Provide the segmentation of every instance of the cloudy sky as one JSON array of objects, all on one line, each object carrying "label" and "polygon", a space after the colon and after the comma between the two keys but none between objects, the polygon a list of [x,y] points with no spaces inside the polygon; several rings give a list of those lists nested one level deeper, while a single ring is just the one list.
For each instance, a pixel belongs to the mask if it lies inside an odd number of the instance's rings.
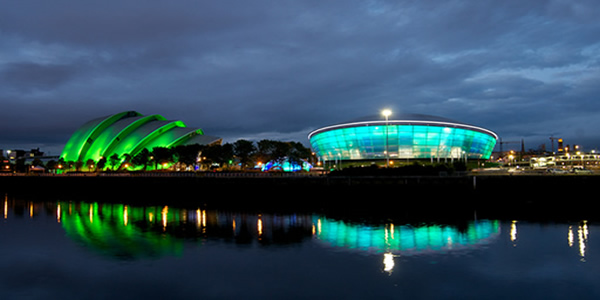
[{"label": "cloudy sky", "polygon": [[600,147],[600,21],[600,7],[596,0],[447,0],[443,1],[273,0],[204,0],[148,1],[116,0],[90,1],[64,0],[0,0],[0,149],[38,147],[57,156],[74,130],[90,119],[127,110],[135,110],[143,114],[160,114],[169,119],[182,120],[187,126],[202,128],[206,134],[223,137],[226,142],[242,138],[292,140],[307,143],[307,134],[318,127],[377,113],[385,107],[397,112],[431,114],[481,126],[497,132],[505,142],[525,140],[526,148],[536,149],[543,143],[549,151],[551,135],[562,137],[569,144],[580,144],[587,149]]}]

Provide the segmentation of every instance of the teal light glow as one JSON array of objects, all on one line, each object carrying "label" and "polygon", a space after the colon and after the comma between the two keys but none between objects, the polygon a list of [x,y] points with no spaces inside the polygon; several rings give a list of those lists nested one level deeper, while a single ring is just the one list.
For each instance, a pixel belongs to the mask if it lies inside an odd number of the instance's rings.
[{"label": "teal light glow", "polygon": [[464,231],[452,226],[438,225],[412,226],[407,225],[397,226],[390,224],[379,226],[371,226],[347,223],[343,221],[328,219],[321,216],[312,221],[316,224],[316,233],[317,238],[333,247],[339,247],[362,251],[403,253],[428,251],[429,250],[447,250],[470,246],[483,243],[487,240],[498,235],[500,228],[500,222],[496,220],[482,220],[471,222]]},{"label": "teal light glow", "polygon": [[287,158],[281,161],[271,161],[261,166],[261,171],[280,171],[289,172],[306,171],[310,171],[313,165],[302,159],[300,163],[292,162]]},{"label": "teal light glow", "polygon": [[497,140],[496,135],[492,132],[477,127],[459,126],[455,124],[445,123],[423,122],[423,124],[413,124],[391,120],[389,126],[376,122],[365,124],[353,124],[336,126],[315,131],[309,137],[312,148],[323,161],[346,160],[363,160],[386,159],[386,141],[390,159],[459,159],[463,158],[474,159],[489,159]]}]

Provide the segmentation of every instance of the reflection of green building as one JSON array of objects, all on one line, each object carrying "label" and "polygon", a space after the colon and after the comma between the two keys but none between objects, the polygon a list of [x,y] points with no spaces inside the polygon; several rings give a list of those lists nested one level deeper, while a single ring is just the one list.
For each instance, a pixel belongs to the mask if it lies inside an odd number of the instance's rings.
[{"label": "reflection of green building", "polygon": [[391,225],[381,226],[371,226],[351,224],[341,221],[324,218],[319,218],[314,221],[316,225],[316,236],[321,240],[335,247],[382,252],[403,252],[453,249],[478,244],[498,234],[500,227],[499,221],[482,220],[470,223],[464,231],[452,226],[435,225],[413,226],[406,225],[398,226]]},{"label": "reflection of green building", "polygon": [[239,244],[259,243],[263,246],[302,243],[312,236],[335,247],[387,253],[406,253],[433,250],[449,250],[481,244],[499,233],[500,226],[499,221],[482,220],[469,223],[462,229],[447,225],[411,226],[407,225],[397,226],[392,225],[372,226],[357,224],[309,215],[272,215],[223,212],[157,206],[135,207],[122,204],[74,202],[58,202],[56,214],[68,237],[93,250],[109,257],[124,259],[151,258],[169,255],[181,255],[186,241],[190,242],[199,241],[203,244],[208,240],[231,242]]},{"label": "reflection of green building", "polygon": [[146,206],[138,207],[121,204],[74,202],[60,202],[57,206],[57,218],[70,238],[93,250],[110,257],[131,259],[163,256],[168,255],[181,255],[184,242],[205,241],[209,239],[227,241],[243,244],[258,242],[263,245],[299,243],[312,236],[312,217],[308,215],[285,215],[255,214],[209,211],[198,209],[189,209],[164,206]]},{"label": "reflection of green building", "polygon": [[133,208],[122,204],[105,204],[78,202],[77,203],[62,202],[58,204],[60,221],[68,236],[86,246],[103,254],[113,257],[121,258],[156,257],[164,255],[178,255],[182,250],[182,242],[161,232],[169,222],[173,223],[178,215],[164,211],[164,208],[156,207]]},{"label": "reflection of green building", "polygon": [[89,160],[98,161],[101,157],[108,158],[114,154],[121,156],[125,154],[134,156],[145,148],[151,151],[155,147],[171,147],[195,144],[205,145],[220,142],[219,138],[204,135],[202,129],[190,129],[181,121],[170,121],[159,115],[152,115],[146,116],[134,111],[128,111],[98,118],[89,121],[75,131],[65,146],[61,155],[65,161],[80,161],[85,162]]}]

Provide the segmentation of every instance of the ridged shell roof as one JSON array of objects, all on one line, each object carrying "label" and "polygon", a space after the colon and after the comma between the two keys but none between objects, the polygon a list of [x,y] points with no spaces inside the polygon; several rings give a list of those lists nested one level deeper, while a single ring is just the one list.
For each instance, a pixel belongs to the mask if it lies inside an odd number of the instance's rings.
[{"label": "ridged shell roof", "polygon": [[201,129],[188,128],[182,121],[167,120],[160,115],[153,115],[145,116],[135,111],[127,111],[94,119],[87,122],[74,132],[64,148],[61,157],[66,161],[86,161],[90,159],[97,161],[103,157],[109,157],[114,154],[122,155],[127,154],[134,156],[144,148],[151,150],[155,147],[174,147],[179,145],[200,144],[204,145],[219,142],[221,138],[205,136]]}]

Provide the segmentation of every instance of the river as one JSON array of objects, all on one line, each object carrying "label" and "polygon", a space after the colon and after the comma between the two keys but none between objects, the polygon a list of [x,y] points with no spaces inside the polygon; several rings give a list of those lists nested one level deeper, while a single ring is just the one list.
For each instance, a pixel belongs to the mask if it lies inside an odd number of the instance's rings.
[{"label": "river", "polygon": [[20,197],[4,194],[0,231],[0,297],[6,299],[362,299],[600,299],[598,280],[600,245],[600,229],[594,220],[553,218],[512,218],[505,214],[498,218],[491,218],[470,210],[455,218],[425,217],[411,218],[411,212],[395,215],[360,213],[362,209],[346,210],[271,210],[203,205],[133,204],[115,199],[109,202]]}]

